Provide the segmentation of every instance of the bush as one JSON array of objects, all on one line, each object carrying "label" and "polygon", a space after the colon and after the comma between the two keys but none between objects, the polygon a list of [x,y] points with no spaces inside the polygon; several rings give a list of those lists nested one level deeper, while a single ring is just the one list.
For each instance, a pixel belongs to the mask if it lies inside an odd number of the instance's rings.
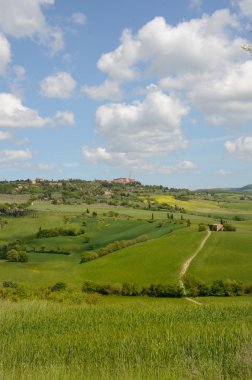
[{"label": "bush", "polygon": [[202,224],[199,224],[198,227],[198,231],[200,232],[208,230],[207,229],[206,225]]},{"label": "bush", "polygon": [[14,289],[18,287],[18,284],[12,281],[3,281],[3,287],[6,288],[12,288]]},{"label": "bush", "polygon": [[136,296],[141,294],[141,291],[138,286],[132,283],[124,283],[122,286],[122,295],[125,296]]},{"label": "bush", "polygon": [[223,225],[224,231],[236,231],[236,227],[231,224],[227,223],[224,223]]},{"label": "bush", "polygon": [[7,252],[6,257],[7,261],[12,262],[27,262],[28,260],[28,254],[24,251],[18,251],[14,249],[11,249],[11,250]]},{"label": "bush", "polygon": [[65,290],[67,286],[66,283],[62,282],[58,282],[50,288],[52,292],[57,292]]},{"label": "bush", "polygon": [[84,263],[95,259],[99,257],[97,253],[93,252],[84,252],[81,256],[81,263]]}]

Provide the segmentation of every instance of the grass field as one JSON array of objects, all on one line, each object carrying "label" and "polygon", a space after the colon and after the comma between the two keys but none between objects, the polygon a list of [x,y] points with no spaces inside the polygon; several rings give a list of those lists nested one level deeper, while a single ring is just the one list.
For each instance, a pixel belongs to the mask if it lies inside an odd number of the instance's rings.
[{"label": "grass field", "polygon": [[11,280],[25,285],[29,287],[34,286],[48,286],[53,284],[58,281],[64,281],[71,284],[80,284],[85,280],[106,281],[115,283],[132,282],[138,284],[149,284],[150,282],[161,283],[178,283],[179,272],[183,262],[198,245],[203,235],[192,228],[186,228],[183,230],[179,230],[160,238],[142,243],[136,245],[113,253],[88,263],[80,264],[80,257],[76,252],[71,256],[47,254],[30,254],[30,259],[28,263],[13,263],[4,261],[0,261],[0,281]]},{"label": "grass field", "polygon": [[215,380],[234,379],[249,380],[252,376],[251,342],[252,338],[252,303],[250,297],[235,305],[230,303],[207,304],[201,307],[189,304],[184,300],[168,300],[134,299],[121,301],[113,298],[102,299],[101,303],[95,305],[69,306],[37,301],[21,303],[1,303],[0,312],[0,378],[9,380],[44,379],[52,380],[61,379],[95,379],[108,380],[112,379],[133,380],[137,379],[202,380]]},{"label": "grass field", "polygon": [[201,280],[209,283],[214,280],[225,279],[233,279],[241,281],[245,283],[252,283],[252,239],[251,230],[247,225],[242,227],[241,223],[236,232],[216,232],[212,234],[204,248],[200,253],[193,261],[188,272]]},{"label": "grass field", "polygon": [[[172,299],[162,298],[83,295],[80,290],[84,281],[120,283],[129,282],[141,285],[158,284],[178,284],[180,271],[183,264],[196,250],[206,233],[198,231],[198,223],[210,224],[219,221],[219,215],[245,215],[250,220],[252,211],[250,202],[239,202],[238,197],[230,198],[231,202],[218,202],[201,200],[177,201],[171,196],[156,195],[156,200],[188,209],[187,214],[173,213],[174,220],[167,219],[167,212],[114,207],[102,204],[86,205],[53,205],[47,202],[35,202],[31,208],[33,215],[19,218],[1,216],[1,220],[7,221],[0,230],[0,245],[19,239],[29,248],[38,249],[44,247],[54,249],[60,248],[71,252],[70,256],[48,253],[29,253],[29,260],[26,264],[0,260],[0,282],[10,280],[25,286],[27,293],[27,301],[0,301],[0,379],[15,380],[57,380],[75,379],[128,380],[156,379],[170,380],[250,380],[252,376],[252,297],[205,297],[197,300],[203,305],[194,304],[185,299]],[[188,272],[207,284],[217,279],[235,279],[247,283],[252,283],[252,220],[242,222],[234,221],[237,232],[213,232],[204,248],[192,262]],[[80,264],[81,253],[89,249],[97,250],[116,240],[132,239],[147,233],[149,240],[86,263]],[[40,228],[68,227],[85,228],[85,235],[65,236],[37,239],[36,234]],[[59,293],[51,293],[46,302],[39,299],[41,294],[48,294],[46,288],[59,281],[67,283],[71,300]],[[111,210],[118,213],[119,217],[109,217],[103,214]],[[90,237],[90,242],[83,242],[86,235]],[[98,213],[98,217],[92,217],[93,210]],[[192,226],[186,227],[188,218]],[[87,207],[91,213],[85,215]],[[6,289],[0,288],[3,293]]]}]

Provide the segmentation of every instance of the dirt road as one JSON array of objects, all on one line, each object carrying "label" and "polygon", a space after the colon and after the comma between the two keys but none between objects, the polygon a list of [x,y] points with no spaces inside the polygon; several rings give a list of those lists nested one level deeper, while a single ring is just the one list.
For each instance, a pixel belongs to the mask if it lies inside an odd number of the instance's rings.
[{"label": "dirt road", "polygon": [[183,278],[187,271],[192,261],[198,254],[203,248],[206,242],[210,236],[211,235],[211,231],[208,231],[207,235],[204,238],[201,242],[199,246],[193,254],[192,256],[191,256],[184,262],[180,272],[179,278],[180,286],[182,287],[184,295],[186,295],[186,290],[184,284]]}]

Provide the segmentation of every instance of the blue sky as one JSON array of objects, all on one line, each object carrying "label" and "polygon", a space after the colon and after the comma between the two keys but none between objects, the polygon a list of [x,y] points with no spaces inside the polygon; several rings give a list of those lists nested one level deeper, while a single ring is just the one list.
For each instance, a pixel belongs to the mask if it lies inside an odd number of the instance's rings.
[{"label": "blue sky", "polygon": [[110,0],[0,0],[0,179],[49,178],[111,179],[121,176],[131,176],[146,184],[161,184],[171,187],[187,187],[191,189],[207,187],[234,187],[251,183],[252,139],[251,125],[252,119],[252,56],[240,47],[248,44],[252,36],[249,32],[249,22],[252,18],[252,0],[184,0],[170,1],[130,0],[126,1]]}]

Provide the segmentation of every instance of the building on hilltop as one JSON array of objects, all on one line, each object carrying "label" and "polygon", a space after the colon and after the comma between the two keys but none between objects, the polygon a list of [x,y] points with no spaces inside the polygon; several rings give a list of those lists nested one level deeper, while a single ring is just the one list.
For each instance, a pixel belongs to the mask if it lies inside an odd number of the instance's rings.
[{"label": "building on hilltop", "polygon": [[126,184],[133,183],[137,183],[138,181],[134,179],[130,178],[118,178],[114,179],[110,182],[115,183]]}]

